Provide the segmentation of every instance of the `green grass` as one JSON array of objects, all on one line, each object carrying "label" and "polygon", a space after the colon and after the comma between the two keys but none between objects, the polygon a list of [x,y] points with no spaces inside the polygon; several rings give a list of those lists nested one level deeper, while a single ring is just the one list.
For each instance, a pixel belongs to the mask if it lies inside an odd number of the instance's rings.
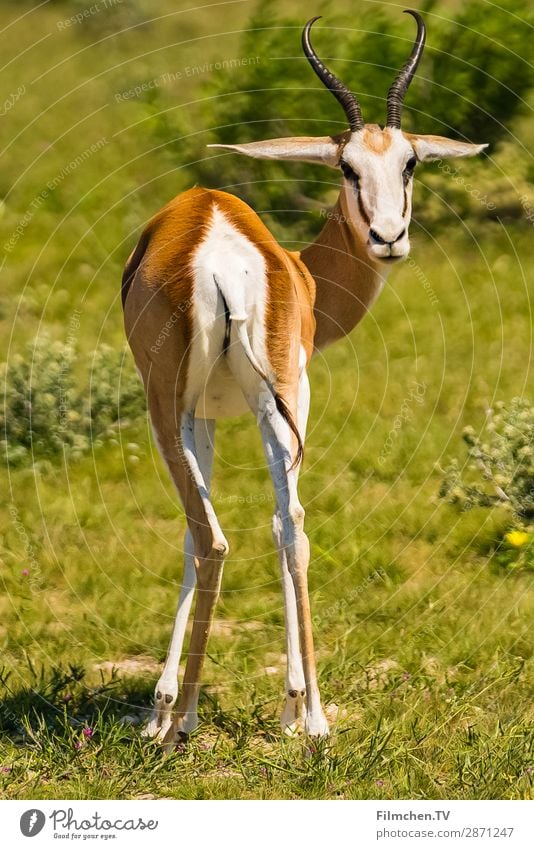
[{"label": "green grass", "polygon": [[[313,408],[301,489],[312,547],[311,586],[324,703],[339,705],[331,752],[305,760],[301,743],[281,740],[277,722],[283,691],[283,611],[269,527],[273,499],[254,421],[245,418],[224,423],[219,430],[214,486],[215,505],[231,545],[215,632],[210,643],[201,708],[202,722],[189,750],[162,761],[154,744],[141,740],[137,729],[120,726],[122,714],[144,717],[166,648],[177,596],[184,520],[145,424],[121,432],[121,445],[103,447],[77,463],[43,463],[40,468],[10,471],[7,483],[26,537],[7,515],[2,524],[4,593],[0,619],[6,669],[10,670],[1,716],[6,732],[2,745],[4,793],[10,796],[134,797],[144,793],[174,797],[325,797],[518,798],[532,795],[532,574],[510,572],[492,565],[492,552],[509,521],[506,514],[481,510],[460,513],[436,499],[440,476],[435,466],[460,449],[459,430],[465,420],[481,425],[485,403],[519,393],[527,376],[528,335],[525,288],[516,266],[507,275],[506,307],[487,270],[504,258],[505,238],[496,232],[468,261],[469,239],[460,232],[434,246],[422,242],[414,251],[440,302],[432,307],[406,265],[391,281],[372,314],[353,335],[312,365]],[[381,464],[376,461],[415,382],[424,387]],[[58,685],[56,667],[66,674],[70,663],[84,670],[82,681]],[[79,751],[73,746],[85,721],[98,729]],[[527,236],[517,232],[514,243],[527,267]]]},{"label": "green grass", "polygon": [[[100,447],[80,461],[43,461],[35,467],[1,471],[9,508],[0,516],[0,636],[4,669],[0,689],[0,794],[2,798],[394,798],[533,798],[533,574],[498,567],[493,552],[510,520],[505,513],[478,509],[463,514],[437,499],[441,465],[462,451],[460,432],[467,422],[480,429],[488,404],[524,393],[532,378],[530,301],[534,262],[530,227],[486,222],[473,233],[451,215],[450,230],[431,237],[418,217],[416,191],[412,254],[428,283],[408,264],[394,271],[376,307],[351,337],[318,357],[310,367],[313,398],[301,492],[312,549],[310,579],[322,697],[337,715],[330,747],[306,757],[302,740],[282,740],[278,725],[284,686],[282,598],[270,532],[272,493],[253,418],[224,422],[218,430],[213,500],[231,547],[204,676],[200,726],[188,749],[168,757],[139,734],[165,654],[178,594],[184,518],[144,420],[120,432],[119,444]],[[82,310],[75,346],[87,354],[100,342],[124,344],[118,293],[121,266],[144,219],[187,183],[176,146],[149,152],[173,127],[151,114],[148,100],[113,105],[113,93],[171,68],[157,53],[119,68],[118,62],[162,44],[162,23],[75,54],[103,34],[74,27],[63,46],[68,62],[31,87],[31,78],[50,67],[51,44],[61,47],[55,24],[66,5],[52,4],[31,17],[6,44],[6,61],[50,30],[51,39],[33,47],[26,94],[10,113],[11,139],[20,131],[24,142],[4,155],[1,190],[6,202],[0,237],[2,246],[43,186],[75,155],[103,136],[114,139],[72,173],[33,218],[3,266],[0,323],[6,360],[44,329],[65,342],[74,310]],[[183,25],[190,38],[213,31],[208,12]],[[161,96],[180,109],[194,94],[194,85]],[[22,75],[16,62],[6,69],[5,91],[15,91]],[[198,48],[175,48],[181,67],[198,61]],[[99,116],[76,128],[76,121],[102,106]],[[69,91],[88,79],[81,102]],[[217,55],[217,42],[206,40],[207,55]],[[247,15],[236,10],[229,31]],[[166,32],[166,44],[180,39]]]}]

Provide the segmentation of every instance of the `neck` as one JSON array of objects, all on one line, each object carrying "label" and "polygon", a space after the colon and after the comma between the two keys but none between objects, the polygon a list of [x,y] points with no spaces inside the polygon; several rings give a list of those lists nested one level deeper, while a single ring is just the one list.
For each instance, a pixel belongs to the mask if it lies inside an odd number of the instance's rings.
[{"label": "neck", "polygon": [[358,212],[353,207],[353,197],[348,195],[344,185],[333,211],[329,213],[326,224],[315,241],[301,252],[301,258],[314,278],[316,286],[315,317],[316,321],[315,348],[321,349],[347,335],[364,316],[380,293],[388,270],[370,258],[363,237],[358,228],[357,221]]}]

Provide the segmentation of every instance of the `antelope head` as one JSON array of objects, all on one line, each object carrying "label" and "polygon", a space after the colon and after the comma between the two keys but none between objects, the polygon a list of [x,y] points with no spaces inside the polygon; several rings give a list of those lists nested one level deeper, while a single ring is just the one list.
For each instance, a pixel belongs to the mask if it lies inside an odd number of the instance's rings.
[{"label": "antelope head", "polygon": [[472,156],[481,152],[487,145],[466,143],[440,136],[411,134],[401,130],[401,121],[404,98],[422,56],[426,34],[424,22],[418,12],[406,10],[417,21],[417,33],[411,54],[389,89],[387,97],[387,114],[385,126],[364,123],[358,98],[321,62],[311,43],[310,30],[318,16],[307,22],[302,35],[303,50],[315,73],[344,109],[350,129],[338,136],[280,138],[246,144],[209,146],[231,150],[255,158],[321,163],[342,171],[348,207],[348,220],[374,260],[389,262],[405,258],[410,250],[408,231],[410,221],[414,170],[418,163],[438,159]]}]

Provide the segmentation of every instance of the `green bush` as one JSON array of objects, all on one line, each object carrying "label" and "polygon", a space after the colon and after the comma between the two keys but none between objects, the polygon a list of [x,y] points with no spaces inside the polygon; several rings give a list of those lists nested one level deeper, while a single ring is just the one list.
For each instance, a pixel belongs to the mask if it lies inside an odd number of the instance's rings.
[{"label": "green bush", "polygon": [[73,460],[89,450],[92,444],[113,436],[117,429],[142,414],[144,407],[144,397],[141,384],[129,361],[124,361],[124,353],[102,345],[93,355],[89,380],[77,382],[75,370],[76,359],[73,347],[58,341],[52,342],[45,336],[28,346],[26,356],[15,355],[9,364],[5,363],[0,366],[0,376],[5,400],[0,411],[0,452],[3,461],[13,465],[23,465],[40,458],[53,456],[64,450]]},{"label": "green bush", "polygon": [[145,410],[144,395],[141,382],[131,365],[130,355],[124,351],[118,351],[106,345],[101,345],[94,353],[90,364],[89,395],[82,405],[83,426],[86,432],[97,438],[103,435],[114,433],[119,423],[123,425],[137,419]]},{"label": "green bush", "polygon": [[[525,399],[517,398],[507,405],[500,401],[490,413],[485,428],[484,440],[470,426],[464,430],[463,438],[467,446],[467,467],[455,459],[446,470],[440,493],[441,497],[466,509],[476,506],[490,507],[501,505],[511,512],[515,525],[524,528],[534,521],[534,408]],[[510,531],[513,535],[522,531]]]}]

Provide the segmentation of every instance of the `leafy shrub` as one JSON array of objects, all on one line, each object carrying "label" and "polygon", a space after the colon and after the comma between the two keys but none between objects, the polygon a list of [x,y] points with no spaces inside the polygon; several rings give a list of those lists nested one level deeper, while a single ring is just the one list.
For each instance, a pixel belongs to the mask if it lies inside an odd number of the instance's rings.
[{"label": "leafy shrub", "polygon": [[90,392],[82,406],[84,432],[95,437],[114,434],[118,423],[124,425],[136,419],[145,409],[144,396],[141,381],[131,366],[130,359],[125,359],[124,351],[118,351],[106,345],[102,345],[94,352],[90,366],[89,386]]},{"label": "leafy shrub", "polygon": [[[511,512],[515,523],[521,528],[529,525],[534,519],[534,408],[525,399],[516,398],[508,405],[502,402],[496,404],[495,410],[490,412],[484,440],[477,436],[473,428],[468,426],[464,431],[463,438],[467,446],[468,461],[466,474],[456,459],[446,469],[440,492],[441,497],[466,509],[475,506],[491,507],[500,504]],[[509,542],[514,547],[520,547],[528,540],[524,539],[516,546],[512,535]],[[522,531],[511,531],[511,535]]]},{"label": "leafy shrub", "polygon": [[52,342],[45,336],[28,346],[26,357],[17,354],[9,364],[5,363],[0,366],[0,376],[5,400],[0,411],[0,451],[3,461],[15,465],[23,465],[37,458],[52,456],[63,450],[74,460],[90,449],[92,443],[113,436],[118,428],[139,416],[144,411],[144,398],[141,384],[129,362],[124,363],[124,353],[103,345],[93,354],[90,385],[77,382],[75,370],[76,358],[72,347],[59,341]]}]

